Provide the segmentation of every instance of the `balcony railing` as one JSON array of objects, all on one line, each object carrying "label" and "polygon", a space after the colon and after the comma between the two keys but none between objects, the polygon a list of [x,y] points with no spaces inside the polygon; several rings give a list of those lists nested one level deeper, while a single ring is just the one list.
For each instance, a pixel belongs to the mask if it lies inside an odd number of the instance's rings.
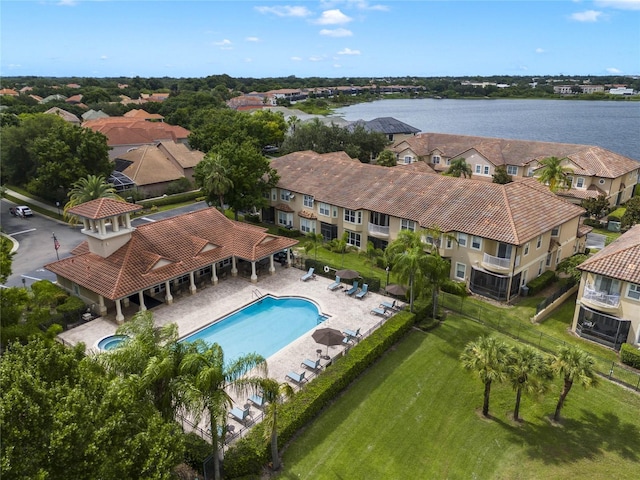
[{"label": "balcony railing", "polygon": [[369,223],[368,226],[368,231],[370,234],[377,235],[381,235],[388,236],[389,234],[389,226],[382,226],[371,223]]},{"label": "balcony railing", "polygon": [[484,253],[483,258],[483,263],[486,264],[491,265],[505,269],[509,269],[511,265],[511,258],[502,258],[494,256]]},{"label": "balcony railing", "polygon": [[620,294],[611,294],[605,291],[600,291],[596,290],[593,286],[589,285],[585,285],[583,296],[582,298],[590,301],[597,302],[603,305],[616,308],[619,306],[620,300]]}]

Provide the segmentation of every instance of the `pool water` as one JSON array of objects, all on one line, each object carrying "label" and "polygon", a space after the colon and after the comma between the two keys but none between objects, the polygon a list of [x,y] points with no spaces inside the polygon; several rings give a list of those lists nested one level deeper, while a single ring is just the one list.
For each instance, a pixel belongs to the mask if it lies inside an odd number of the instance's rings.
[{"label": "pool water", "polygon": [[286,297],[278,298],[268,295],[227,316],[222,318],[181,340],[191,342],[201,339],[208,344],[218,343],[222,347],[226,363],[249,353],[258,353],[266,359],[295,340],[314,329],[318,324],[328,318],[319,311],[318,306],[310,300],[298,297]]},{"label": "pool water", "polygon": [[128,337],[124,335],[111,335],[101,339],[98,343],[98,349],[105,351],[109,351],[114,349],[121,345]]}]

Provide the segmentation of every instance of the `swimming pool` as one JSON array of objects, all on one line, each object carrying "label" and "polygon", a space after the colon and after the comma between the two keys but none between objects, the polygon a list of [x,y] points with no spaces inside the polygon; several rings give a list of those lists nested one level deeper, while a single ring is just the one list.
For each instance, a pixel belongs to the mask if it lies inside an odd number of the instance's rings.
[{"label": "swimming pool", "polygon": [[217,343],[222,347],[226,363],[241,356],[251,353],[257,353],[267,358],[314,328],[328,317],[321,313],[319,308],[313,301],[299,297],[276,297],[268,295],[240,309],[185,337],[181,341],[193,342],[200,339],[209,344]]},{"label": "swimming pool", "polygon": [[98,349],[102,351],[109,351],[114,349],[118,347],[125,341],[130,337],[123,335],[110,335],[100,340],[97,344]]}]

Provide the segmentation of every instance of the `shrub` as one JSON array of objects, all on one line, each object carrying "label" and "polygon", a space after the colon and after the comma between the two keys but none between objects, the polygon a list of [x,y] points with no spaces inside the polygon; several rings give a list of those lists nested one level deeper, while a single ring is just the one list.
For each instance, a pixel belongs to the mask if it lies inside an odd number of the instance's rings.
[{"label": "shrub", "polygon": [[291,238],[295,238],[302,237],[303,235],[299,230],[293,229],[289,229],[282,227],[278,227],[278,229],[277,234],[281,236]]},{"label": "shrub", "polygon": [[627,343],[623,343],[620,350],[620,356],[622,363],[623,363],[637,369],[640,369],[640,350]]},{"label": "shrub", "polygon": [[244,216],[244,220],[251,223],[260,223],[260,215],[258,214],[247,214]]},{"label": "shrub", "polygon": [[608,214],[608,220],[611,221],[620,222],[626,210],[626,208],[624,207],[620,207]]},{"label": "shrub", "polygon": [[199,473],[203,475],[203,464],[206,458],[212,453],[212,449],[211,445],[195,433],[191,432],[184,435],[185,447],[184,462],[190,466]]},{"label": "shrub", "polygon": [[190,191],[193,187],[190,181],[185,177],[183,177],[170,183],[167,187],[165,193],[168,195],[172,195],[186,192]]},{"label": "shrub", "polygon": [[600,221],[599,220],[586,218],[583,222],[585,225],[590,226],[596,228],[602,228],[602,225]]},{"label": "shrub", "polygon": [[75,296],[69,296],[64,302],[63,304],[58,306],[56,310],[58,314],[64,314],[70,312],[74,312],[80,310],[84,310],[86,306],[84,302],[79,298]]},{"label": "shrub", "polygon": [[529,295],[534,295],[552,283],[556,280],[556,276],[555,272],[549,270],[544,272],[539,276],[527,284],[527,286],[529,289]]},{"label": "shrub", "polygon": [[60,287],[47,280],[40,280],[35,282],[31,285],[31,289],[34,295],[35,303],[40,306],[47,306],[54,309],[57,306],[62,304],[68,297],[68,293]]},{"label": "shrub", "polygon": [[137,202],[144,208],[149,208],[153,205],[158,206],[163,206],[186,202],[194,200],[200,196],[201,194],[200,190],[197,190],[189,192],[176,194],[174,195],[166,195],[168,196]]}]

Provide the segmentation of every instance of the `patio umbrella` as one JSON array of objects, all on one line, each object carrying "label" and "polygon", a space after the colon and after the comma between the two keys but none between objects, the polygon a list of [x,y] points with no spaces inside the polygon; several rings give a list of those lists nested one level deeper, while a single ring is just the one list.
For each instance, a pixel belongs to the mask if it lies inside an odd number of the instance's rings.
[{"label": "patio umbrella", "polygon": [[347,269],[336,270],[336,275],[345,280],[350,280],[358,278],[360,276],[359,272],[353,270]]},{"label": "patio umbrella", "polygon": [[386,291],[392,295],[402,296],[406,295],[407,289],[407,288],[401,285],[395,284],[389,284],[385,289]]},{"label": "patio umbrella", "polygon": [[341,345],[345,336],[339,330],[332,328],[320,328],[313,332],[312,337],[316,342],[327,346],[325,358],[328,358],[328,347],[334,345]]}]

